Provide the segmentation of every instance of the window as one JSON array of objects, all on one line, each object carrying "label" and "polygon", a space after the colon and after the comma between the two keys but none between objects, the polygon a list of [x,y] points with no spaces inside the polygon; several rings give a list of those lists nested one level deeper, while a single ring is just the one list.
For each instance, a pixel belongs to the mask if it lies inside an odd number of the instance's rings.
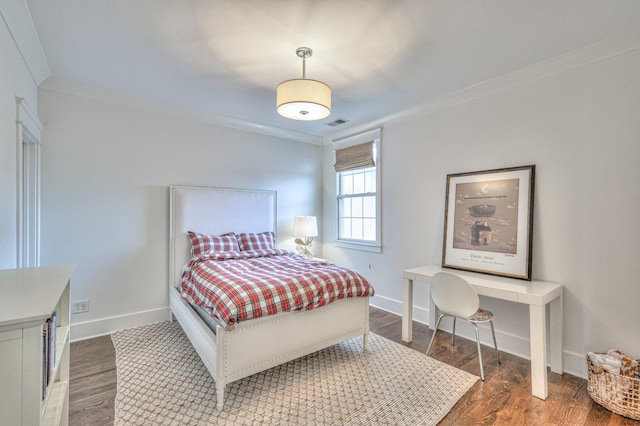
[{"label": "window", "polygon": [[339,240],[348,240],[361,241],[374,244],[376,240],[376,166],[364,169],[340,172],[338,174],[338,202]]},{"label": "window", "polygon": [[376,252],[381,252],[380,193],[379,194],[380,183],[379,163],[380,130],[342,140],[336,143],[335,159],[337,206],[337,245],[344,247]]}]

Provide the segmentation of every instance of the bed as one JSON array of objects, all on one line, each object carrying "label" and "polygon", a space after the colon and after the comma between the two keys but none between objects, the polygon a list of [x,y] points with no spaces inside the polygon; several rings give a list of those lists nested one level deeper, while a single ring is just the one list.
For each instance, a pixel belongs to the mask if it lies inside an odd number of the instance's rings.
[{"label": "bed", "polygon": [[283,313],[242,321],[229,330],[211,318],[207,319],[182,298],[179,292],[183,268],[190,260],[190,242],[186,232],[193,231],[211,235],[220,235],[230,232],[252,232],[277,231],[277,196],[275,191],[236,189],[172,185],[170,191],[169,257],[169,297],[170,319],[179,323],[216,383],[217,409],[223,410],[225,385],[229,383],[360,335],[363,339],[363,349],[367,347],[369,328],[369,297],[347,298],[310,310]]}]

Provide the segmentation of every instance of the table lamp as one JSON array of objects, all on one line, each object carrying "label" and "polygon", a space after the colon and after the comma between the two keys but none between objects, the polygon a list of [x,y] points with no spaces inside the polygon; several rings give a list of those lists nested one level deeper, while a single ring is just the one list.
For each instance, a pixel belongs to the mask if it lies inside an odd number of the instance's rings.
[{"label": "table lamp", "polygon": [[296,249],[297,253],[305,256],[310,259],[313,259],[314,257],[310,249],[314,237],[318,235],[316,216],[296,216],[294,222],[293,233],[296,237],[294,241],[297,245]]}]

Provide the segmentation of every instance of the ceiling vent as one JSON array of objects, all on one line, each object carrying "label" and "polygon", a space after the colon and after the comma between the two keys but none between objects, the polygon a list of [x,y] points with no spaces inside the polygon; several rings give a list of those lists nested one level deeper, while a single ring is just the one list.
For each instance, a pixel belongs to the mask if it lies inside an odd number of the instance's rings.
[{"label": "ceiling vent", "polygon": [[332,127],[336,127],[337,126],[348,122],[348,120],[342,119],[337,119],[333,121],[325,124]]}]

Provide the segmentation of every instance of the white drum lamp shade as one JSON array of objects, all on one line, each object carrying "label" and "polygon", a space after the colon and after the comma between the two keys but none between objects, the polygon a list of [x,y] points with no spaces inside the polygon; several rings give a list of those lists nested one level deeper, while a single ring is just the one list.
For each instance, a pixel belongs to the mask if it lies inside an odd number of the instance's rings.
[{"label": "white drum lamp shade", "polygon": [[303,74],[302,79],[293,79],[282,82],[278,85],[276,98],[277,112],[282,116],[289,119],[306,121],[310,121],[322,119],[328,116],[331,112],[331,88],[321,81],[306,79],[306,59],[312,55],[311,49],[304,47],[296,49],[296,53],[303,61]]},{"label": "white drum lamp shade", "polygon": [[317,80],[303,79],[293,79],[281,83],[277,88],[277,112],[282,116],[290,119],[308,121],[323,119],[329,115],[331,111],[331,88],[327,85]]}]

